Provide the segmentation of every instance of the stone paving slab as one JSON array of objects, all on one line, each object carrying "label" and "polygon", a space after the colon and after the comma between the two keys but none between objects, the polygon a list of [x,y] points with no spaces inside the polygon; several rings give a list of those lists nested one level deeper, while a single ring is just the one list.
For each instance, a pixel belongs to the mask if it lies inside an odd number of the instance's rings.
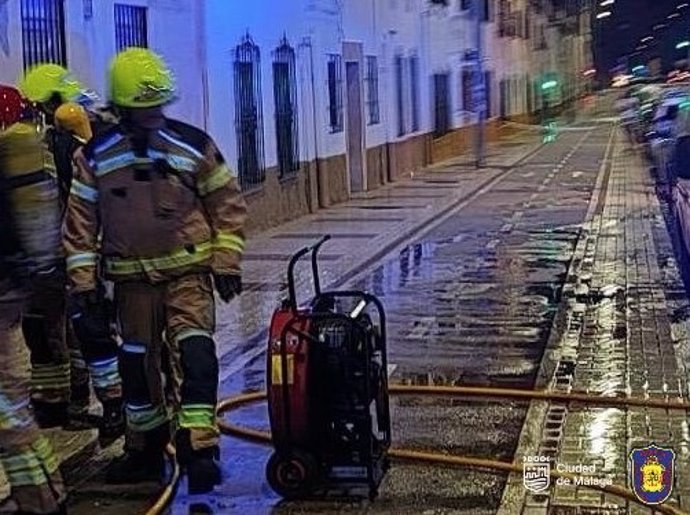
[{"label": "stone paving slab", "polygon": [[[544,386],[563,391],[576,390],[608,396],[625,395],[638,397],[687,400],[690,395],[684,357],[688,351],[688,332],[684,322],[674,322],[672,315],[684,299],[677,291],[682,282],[672,257],[671,241],[665,229],[662,212],[647,168],[640,155],[622,152],[622,134],[617,134],[609,177],[605,181],[600,198],[593,198],[593,216],[580,241],[580,254],[571,270],[571,294],[563,314],[564,322],[547,353],[548,362],[559,364],[568,363],[571,373],[560,377],[547,367],[542,369]],[[524,454],[552,456],[552,464],[595,465],[597,476],[610,478],[617,484],[630,488],[628,473],[629,454],[633,448],[646,446],[653,442],[676,451],[676,479],[672,499],[682,510],[690,512],[690,441],[687,413],[660,409],[560,407],[565,414],[549,453],[547,430],[539,428],[539,420],[545,420],[553,406],[541,404],[531,412],[531,429],[525,429],[516,459],[521,461]],[[615,497],[579,487],[552,487],[546,496],[525,495],[521,476],[516,474],[510,480],[500,513],[570,513],[563,508],[571,505],[579,513],[650,513],[650,509]],[[513,496],[523,497],[520,509]],[[604,294],[596,297],[587,294],[596,292]]]},{"label": "stone paving slab", "polygon": [[[243,274],[246,289],[242,296],[228,305],[219,304],[217,315],[218,324],[216,337],[221,364],[221,381],[240,371],[263,353],[265,347],[262,334],[282,292],[288,256],[300,248],[312,243],[324,234],[331,234],[335,237],[321,250],[326,258],[321,264],[322,285],[326,287],[340,284],[356,275],[425,226],[440,218],[469,196],[495,179],[541,146],[541,138],[531,130],[511,134],[510,138],[487,149],[487,167],[478,170],[466,165],[466,157],[436,165],[415,175],[412,179],[389,184],[376,190],[357,195],[352,201],[326,209],[252,236],[248,239]],[[90,464],[105,461],[119,449],[121,441],[106,449],[99,449],[95,431],[74,432],[50,431],[49,435],[54,444],[69,475],[94,469]],[[306,266],[297,269],[297,281],[299,297],[306,300],[311,294],[311,270]],[[379,206],[383,203],[401,206],[401,209],[366,209],[367,206]],[[4,482],[0,475],[0,499]]]}]

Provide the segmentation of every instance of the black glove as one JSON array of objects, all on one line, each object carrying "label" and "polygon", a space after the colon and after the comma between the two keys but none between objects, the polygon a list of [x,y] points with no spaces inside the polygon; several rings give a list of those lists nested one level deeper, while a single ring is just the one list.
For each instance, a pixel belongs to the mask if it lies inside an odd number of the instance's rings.
[{"label": "black glove", "polygon": [[215,287],[221,299],[226,303],[233,299],[236,296],[242,294],[242,285],[241,276],[237,275],[227,275],[213,274]]},{"label": "black glove", "polygon": [[104,293],[100,291],[94,290],[90,291],[77,293],[70,296],[68,304],[68,314],[72,322],[73,328],[78,340],[83,343],[87,342],[91,342],[95,344],[99,342],[108,342],[112,339],[111,328],[111,323],[114,318],[114,308],[112,303],[109,299],[105,298]]}]

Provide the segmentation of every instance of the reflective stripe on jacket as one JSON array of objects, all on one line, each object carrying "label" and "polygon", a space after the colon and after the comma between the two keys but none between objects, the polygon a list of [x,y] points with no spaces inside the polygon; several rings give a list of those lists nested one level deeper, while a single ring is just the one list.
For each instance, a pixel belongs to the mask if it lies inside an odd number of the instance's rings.
[{"label": "reflective stripe on jacket", "polygon": [[[115,281],[142,278],[155,283],[188,273],[207,272],[240,274],[241,255],[244,248],[244,224],[246,216],[246,205],[241,194],[236,176],[227,166],[222,156],[210,137],[200,130],[174,120],[165,120],[164,126],[135,135],[118,126],[92,139],[75,157],[76,165],[64,227],[64,239],[68,256],[67,265],[73,287],[79,292],[95,288],[95,269],[98,255],[103,255],[105,276]],[[98,236],[102,231],[102,242],[98,245]]]}]

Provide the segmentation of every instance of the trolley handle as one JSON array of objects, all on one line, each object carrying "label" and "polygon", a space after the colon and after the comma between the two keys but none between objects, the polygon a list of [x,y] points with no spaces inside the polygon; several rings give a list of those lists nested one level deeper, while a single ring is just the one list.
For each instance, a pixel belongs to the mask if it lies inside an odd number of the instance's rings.
[{"label": "trolley handle", "polygon": [[290,259],[287,272],[288,278],[289,304],[293,312],[297,312],[298,306],[296,294],[295,278],[294,271],[299,260],[307,254],[311,253],[311,258],[314,288],[317,295],[321,293],[320,282],[318,267],[318,253],[322,245],[332,237],[329,234],[325,235],[312,245],[303,248],[296,252]]}]

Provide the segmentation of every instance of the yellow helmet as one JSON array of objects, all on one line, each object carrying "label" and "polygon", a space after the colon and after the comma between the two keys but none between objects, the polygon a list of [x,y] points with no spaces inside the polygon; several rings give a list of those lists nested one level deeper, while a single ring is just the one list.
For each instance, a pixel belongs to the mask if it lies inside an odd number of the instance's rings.
[{"label": "yellow helmet", "polygon": [[109,73],[109,100],[117,106],[132,108],[143,108],[163,105],[173,100],[175,91],[175,80],[173,74],[160,56],[148,49],[142,48],[128,48],[116,55],[111,62]]},{"label": "yellow helmet", "polygon": [[47,102],[54,94],[58,94],[63,102],[78,100],[84,89],[82,85],[72,76],[68,70],[57,64],[47,63],[49,64],[40,64],[27,71],[20,83],[19,88],[23,95],[32,102],[40,103]]},{"label": "yellow helmet", "polygon": [[56,126],[71,132],[77,137],[84,142],[88,142],[92,136],[92,132],[88,116],[85,109],[79,104],[72,102],[65,102],[55,112],[55,120]]}]

